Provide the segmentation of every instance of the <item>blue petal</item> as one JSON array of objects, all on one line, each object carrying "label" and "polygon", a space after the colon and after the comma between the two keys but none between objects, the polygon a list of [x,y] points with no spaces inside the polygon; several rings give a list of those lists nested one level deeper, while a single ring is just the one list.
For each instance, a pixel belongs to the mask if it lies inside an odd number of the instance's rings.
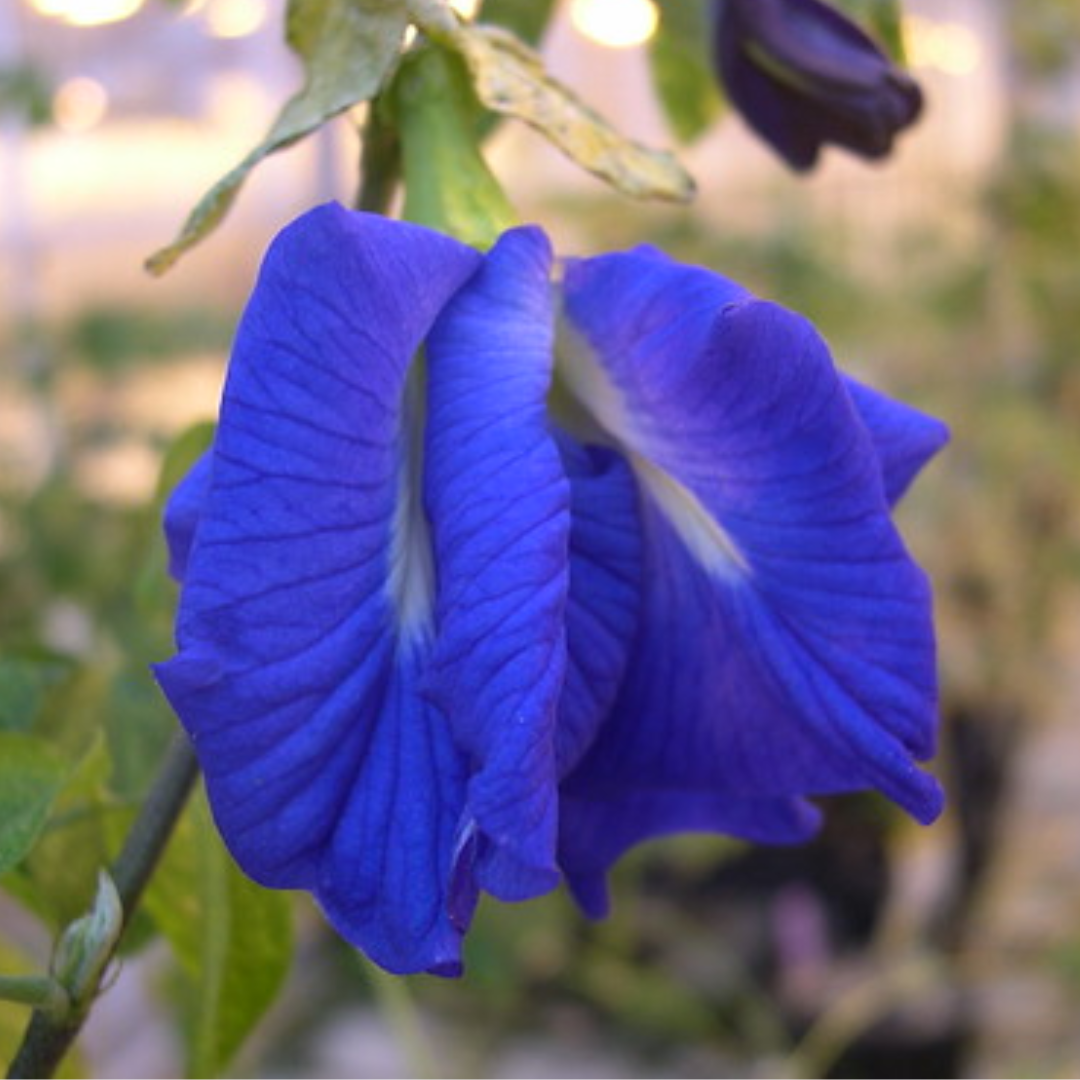
[{"label": "blue petal", "polygon": [[441,713],[416,692],[425,676],[426,655],[407,644],[392,664],[382,691],[381,710],[350,782],[322,863],[315,891],[328,918],[343,936],[357,942],[381,967],[398,974],[426,970],[446,977],[461,974],[461,942],[472,916],[477,893],[471,889],[463,902],[454,903],[448,894],[460,833],[461,808],[465,799],[466,770]]},{"label": "blue petal", "polygon": [[[179,655],[157,669],[159,680],[194,740],[220,831],[242,867],[262,884],[315,890],[348,938],[397,971],[453,966],[453,933],[438,900],[447,839],[457,822],[431,785],[432,763],[451,757],[449,738],[430,722],[431,745],[406,726],[418,713],[415,661],[406,662],[388,582],[401,464],[405,379],[412,357],[446,302],[478,267],[478,253],[427,230],[327,206],[311,212],[283,232],[271,247],[237,336],[212,457],[212,479],[187,563],[177,630]],[[410,799],[404,806],[374,805],[377,790]],[[364,853],[356,866],[343,867],[341,852]],[[426,875],[417,872],[423,852],[434,853]],[[386,879],[385,868],[400,855],[402,870]],[[400,818],[397,830],[381,830],[389,818]],[[337,883],[347,880],[355,896],[346,897]]]},{"label": "blue petal", "polygon": [[678,787],[662,790],[615,788],[607,791],[598,785],[572,781],[564,790],[561,801],[560,862],[575,899],[586,914],[593,918],[603,918],[609,911],[606,871],[631,847],[643,841],[678,832],[725,833],[760,843],[781,844],[804,842],[816,832],[821,816],[814,806],[801,799],[737,799],[710,791]]},{"label": "blue petal", "polygon": [[[868,430],[878,456],[888,501],[895,505],[927,462],[944,447],[949,437],[948,427],[939,420],[882,393],[845,374],[843,380],[861,420]],[[742,288],[692,266],[680,266],[664,252],[650,245],[641,244],[605,267],[604,282],[597,282],[594,288],[607,287],[609,319],[594,328],[596,335],[612,342],[611,351],[628,348],[627,337],[634,332],[634,326],[622,318],[623,306],[634,306],[635,300],[626,291],[636,287],[646,294],[652,287],[649,278],[638,275],[635,264],[638,258],[656,259],[691,290],[691,283],[704,292],[706,310],[717,310],[728,302],[748,295]]]},{"label": "blue petal", "polygon": [[914,408],[887,396],[845,375],[844,382],[861,420],[868,430],[880,463],[886,495],[890,505],[895,505],[927,462],[945,445],[949,437],[948,428],[940,421]]},{"label": "blue petal", "polygon": [[565,434],[559,441],[564,467],[571,483],[570,595],[566,613],[568,664],[560,705],[556,744],[558,773],[561,779],[579,762],[609,712],[622,680],[637,627],[641,580],[641,548],[637,493],[630,470],[621,456],[603,446],[584,447]]},{"label": "blue petal", "polygon": [[[564,312],[570,328],[563,338],[560,368],[609,440],[625,452],[640,483],[645,551],[640,629],[617,702],[584,761],[566,783],[567,793],[608,804],[636,791],[709,792],[721,799],[757,802],[877,787],[924,821],[940,812],[940,790],[911,763],[932,753],[936,718],[936,680],[928,582],[905,550],[889,516],[878,457],[823,344],[808,323],[773,305],[749,300],[741,290],[710,274],[631,254],[573,263],[564,276]],[[662,817],[665,830],[677,823],[677,807]]]},{"label": "blue petal", "polygon": [[522,229],[507,233],[489,254],[482,270],[446,309],[429,338],[430,398],[426,495],[438,566],[437,638],[428,690],[445,712],[458,745],[477,765],[468,785],[467,816],[476,836],[468,850],[479,885],[504,900],[522,899],[556,887],[559,877],[555,859],[557,816],[554,732],[566,661],[564,617],[568,587],[569,487],[547,424],[545,407],[552,367],[551,252],[540,230]]},{"label": "blue petal", "polygon": [[212,454],[207,450],[199,458],[173,491],[166,505],[164,516],[164,528],[169,554],[168,570],[175,581],[182,582],[186,575],[187,564],[196,531],[211,484]]}]

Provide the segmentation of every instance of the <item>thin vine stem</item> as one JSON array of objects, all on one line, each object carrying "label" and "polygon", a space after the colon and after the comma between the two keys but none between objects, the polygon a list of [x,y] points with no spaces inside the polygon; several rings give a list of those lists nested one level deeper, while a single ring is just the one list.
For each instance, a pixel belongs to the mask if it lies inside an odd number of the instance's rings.
[{"label": "thin vine stem", "polygon": [[[198,777],[198,763],[187,737],[180,732],[174,739],[111,872],[122,907],[123,928],[128,925]],[[96,984],[89,987],[81,1000],[73,1001],[70,1008],[61,1011],[40,1009],[34,1011],[21,1044],[7,1073],[8,1078],[52,1077],[81,1030],[98,989]]]}]

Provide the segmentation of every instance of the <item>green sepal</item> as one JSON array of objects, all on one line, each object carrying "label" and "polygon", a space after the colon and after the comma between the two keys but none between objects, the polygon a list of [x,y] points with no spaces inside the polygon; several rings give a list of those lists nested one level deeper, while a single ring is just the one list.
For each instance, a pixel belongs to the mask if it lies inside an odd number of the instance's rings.
[{"label": "green sepal", "polygon": [[488,248],[503,231],[517,223],[517,215],[483,156],[479,146],[481,109],[470,87],[467,71],[460,58],[434,44],[415,50],[402,63],[388,98],[401,138],[405,191],[404,218],[452,235],[479,248]]}]

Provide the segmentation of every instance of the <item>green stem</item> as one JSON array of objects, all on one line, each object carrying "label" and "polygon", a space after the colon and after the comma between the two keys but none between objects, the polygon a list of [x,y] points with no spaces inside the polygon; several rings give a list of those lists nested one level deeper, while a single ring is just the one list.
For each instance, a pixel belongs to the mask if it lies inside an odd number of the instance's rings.
[{"label": "green stem", "polygon": [[383,102],[377,97],[369,105],[367,118],[362,136],[363,141],[360,161],[361,179],[356,202],[357,209],[373,213],[386,214],[390,207],[396,188],[401,177],[401,148],[396,129],[382,119]]},{"label": "green stem", "polygon": [[67,1004],[67,994],[57,980],[49,976],[0,976],[0,1000],[8,1001],[31,1006],[52,1012],[65,1008]]},{"label": "green stem", "polygon": [[[122,906],[124,928],[129,924],[146,885],[153,872],[198,777],[198,763],[187,737],[180,733],[174,740],[111,872]],[[81,1029],[98,989],[97,980],[87,986],[66,1010],[35,1008],[22,1042],[7,1074],[8,1078],[51,1078]],[[110,946],[109,956],[103,958],[99,970],[104,971],[119,941]]]},{"label": "green stem", "polygon": [[184,733],[178,733],[174,738],[139,814],[112,869],[112,876],[124,910],[124,925],[127,926],[196,782],[199,771],[198,762],[190,742]]}]

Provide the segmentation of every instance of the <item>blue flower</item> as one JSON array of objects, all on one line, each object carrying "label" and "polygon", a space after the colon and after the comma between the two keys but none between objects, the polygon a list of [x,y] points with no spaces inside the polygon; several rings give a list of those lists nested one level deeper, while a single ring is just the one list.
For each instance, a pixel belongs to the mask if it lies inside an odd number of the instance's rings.
[{"label": "blue flower", "polygon": [[[818,819],[806,796],[877,788],[926,823],[936,817],[943,803],[939,786],[912,763],[933,755],[937,712],[935,653],[929,584],[904,547],[889,508],[947,437],[943,424],[837,373],[824,342],[806,320],[706,270],[681,265],[646,249],[569,263],[564,273],[557,369],[576,407],[571,417],[580,438],[608,447],[623,464],[608,481],[608,500],[633,503],[640,540],[637,574],[623,601],[637,610],[624,624],[625,666],[609,684],[602,723],[562,784],[560,864],[584,909],[599,916],[605,910],[604,873],[626,848],[648,837],[684,830],[723,832],[765,842],[793,842],[810,836]],[[612,511],[577,512],[600,499],[574,491],[572,546],[603,553]],[[571,670],[592,650],[587,618],[568,621]],[[571,610],[585,586],[571,567]],[[614,625],[593,604],[600,625]]]},{"label": "blue flower", "polygon": [[338,931],[390,971],[458,972],[462,936],[481,888],[506,901],[537,895],[557,884],[554,726],[564,672],[569,490],[544,414],[552,361],[548,242],[538,230],[511,231],[487,257],[429,230],[327,206],[311,212],[276,238],[238,331],[213,451],[178,490],[167,516],[174,570],[184,581],[177,631],[179,655],[157,669],[159,681],[194,741],[219,829],[244,871],[266,886],[311,890]]},{"label": "blue flower", "polygon": [[606,871],[637,840],[683,829],[719,831],[770,842],[804,839],[816,824],[810,796],[876,787],[926,822],[940,810],[940,791],[912,762],[933,753],[935,686],[929,587],[892,526],[890,506],[945,439],[941,424],[839,375],[811,325],[704,269],[683,266],[647,249],[567,263],[553,288],[550,248],[539,229],[512,229],[486,256],[427,229],[327,206],[305,215],[274,241],[238,332],[214,445],[175,492],[165,517],[174,574],[182,581],[177,656],[156,671],[197,750],[220,831],[243,869],[266,886],[311,890],[339,932],[389,971],[459,972],[462,942],[480,892],[515,901],[545,893],[565,877],[587,913],[602,914]]},{"label": "blue flower", "polygon": [[922,96],[918,86],[903,70],[892,63],[875,43],[856,24],[820,0],[718,0],[713,52],[717,69],[729,98],[753,129],[797,171],[813,167],[823,144],[832,143],[871,159],[887,156],[897,133],[912,124],[922,111]]}]

